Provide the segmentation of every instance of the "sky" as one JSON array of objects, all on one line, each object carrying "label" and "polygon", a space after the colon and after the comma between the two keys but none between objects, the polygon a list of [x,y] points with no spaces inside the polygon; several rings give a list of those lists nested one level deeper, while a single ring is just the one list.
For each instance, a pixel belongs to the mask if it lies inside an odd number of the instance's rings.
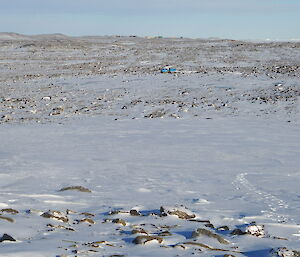
[{"label": "sky", "polygon": [[160,0],[42,0],[0,0],[0,32],[13,32],[25,34],[38,34],[61,33],[74,36],[89,35],[125,35],[179,37],[204,38],[212,37],[238,39],[270,39],[277,40],[300,39],[300,0]]}]

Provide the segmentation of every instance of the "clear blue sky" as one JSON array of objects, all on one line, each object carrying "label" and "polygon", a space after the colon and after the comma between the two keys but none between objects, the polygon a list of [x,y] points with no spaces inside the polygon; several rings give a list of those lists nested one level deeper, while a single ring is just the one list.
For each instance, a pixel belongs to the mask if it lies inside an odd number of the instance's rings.
[{"label": "clear blue sky", "polygon": [[217,37],[239,39],[300,39],[300,0],[161,0],[106,0],[0,0],[0,32],[15,32],[27,34],[62,33],[70,35],[137,35],[144,36],[148,35],[179,36],[198,38]]}]

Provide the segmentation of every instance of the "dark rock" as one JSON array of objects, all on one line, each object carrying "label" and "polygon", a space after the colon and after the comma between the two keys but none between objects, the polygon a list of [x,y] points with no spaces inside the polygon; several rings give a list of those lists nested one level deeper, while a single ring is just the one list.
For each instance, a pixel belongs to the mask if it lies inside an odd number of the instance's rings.
[{"label": "dark rock", "polygon": [[158,233],[158,236],[172,236],[172,233],[168,231],[165,231]]},{"label": "dark rock", "polygon": [[14,214],[16,214],[20,212],[16,210],[11,208],[6,208],[8,209],[1,209],[0,211],[3,212]]},{"label": "dark rock", "polygon": [[248,233],[242,231],[241,229],[235,229],[229,234],[234,235],[244,235]]},{"label": "dark rock", "polygon": [[116,219],[112,220],[112,223],[120,224],[124,226],[126,226],[126,222],[122,219]]},{"label": "dark rock", "polygon": [[64,191],[73,190],[83,192],[89,192],[89,193],[92,191],[84,187],[80,186],[71,186],[69,187],[65,187],[59,190],[60,192]]},{"label": "dark rock", "polygon": [[0,238],[0,242],[7,241],[16,241],[14,238],[7,234],[2,234],[4,235]]},{"label": "dark rock", "polygon": [[229,231],[229,227],[227,226],[221,226],[216,229],[219,231]]},{"label": "dark rock", "polygon": [[141,213],[134,209],[133,209],[131,210],[130,211],[130,215],[135,216],[141,216]]},{"label": "dark rock", "polygon": [[69,221],[68,217],[65,216],[65,215],[58,211],[53,211],[49,210],[49,211],[42,214],[40,215],[45,218],[49,218],[61,221],[67,223]]},{"label": "dark rock", "polygon": [[210,223],[206,224],[203,226],[214,229],[214,225]]}]

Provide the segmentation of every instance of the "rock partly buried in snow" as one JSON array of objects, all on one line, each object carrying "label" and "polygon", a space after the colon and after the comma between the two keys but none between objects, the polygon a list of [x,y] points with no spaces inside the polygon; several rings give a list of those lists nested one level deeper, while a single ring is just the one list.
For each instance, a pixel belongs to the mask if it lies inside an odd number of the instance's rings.
[{"label": "rock partly buried in snow", "polygon": [[64,111],[63,107],[59,106],[60,107],[53,108],[52,112],[48,114],[50,115],[48,116],[52,116],[59,115]]},{"label": "rock partly buried in snow", "polygon": [[96,215],[91,213],[86,212],[82,212],[82,213],[79,214],[82,215],[83,215],[87,217],[93,217]]},{"label": "rock partly buried in snow", "polygon": [[9,217],[4,216],[0,216],[1,221],[2,220],[5,220],[12,223],[14,222],[14,219],[13,219]]},{"label": "rock partly buried in snow", "polygon": [[235,229],[229,234],[234,235],[243,235],[248,234],[240,229]]},{"label": "rock partly buried in snow", "polygon": [[11,120],[12,120],[12,119],[11,115],[8,114],[6,115],[1,116],[1,120],[5,122],[7,122]]},{"label": "rock partly buried in snow", "polygon": [[[225,249],[211,247],[211,246],[201,243],[192,241],[193,242],[184,242],[179,245],[190,246],[195,246],[193,247],[197,246],[196,247],[204,248],[214,251],[229,252],[229,250]],[[185,250],[185,247],[184,248]]]},{"label": "rock partly buried in snow", "polygon": [[300,257],[300,251],[290,250],[284,247],[282,248],[280,248],[271,250],[271,255],[274,257]]},{"label": "rock partly buried in snow", "polygon": [[156,242],[161,243],[163,242],[163,238],[156,236],[152,236],[144,235],[146,236],[142,235],[144,236],[137,236],[133,241],[133,243],[138,244],[145,244],[152,241],[158,241]]},{"label": "rock partly buried in snow", "polygon": [[14,238],[7,234],[3,234],[3,235],[0,239],[0,243],[4,241],[16,241]]},{"label": "rock partly buried in snow", "polygon": [[90,191],[89,189],[82,186],[70,186],[68,187],[61,188],[59,191],[61,192],[64,191],[74,190],[72,191],[86,192],[91,193],[91,189]]},{"label": "rock partly buried in snow", "polygon": [[131,209],[133,210],[129,210],[131,211],[129,212],[131,216],[141,216],[141,213],[134,209]]},{"label": "rock partly buried in snow", "polygon": [[147,234],[148,236],[148,232],[142,228],[136,228],[132,230],[131,233],[132,234]]},{"label": "rock partly buried in snow", "polygon": [[67,223],[69,221],[68,217],[64,215],[64,214],[59,211],[54,211],[50,210],[46,212],[40,215],[45,218],[49,218],[53,219]]},{"label": "rock partly buried in snow", "polygon": [[160,236],[172,236],[172,233],[168,231],[163,231],[157,234]]},{"label": "rock partly buried in snow", "polygon": [[11,208],[7,208],[5,209],[1,209],[0,212],[4,212],[12,214],[16,214],[20,212],[16,210]]},{"label": "rock partly buried in snow", "polygon": [[216,229],[216,230],[221,231],[229,231],[230,230],[228,226],[224,225],[226,226],[221,226]]},{"label": "rock partly buried in snow", "polygon": [[111,221],[113,222],[112,223],[124,225],[122,226],[126,226],[126,222],[122,219],[115,219]]},{"label": "rock partly buried in snow", "polygon": [[163,118],[163,117],[167,112],[163,109],[158,109],[154,111],[153,112],[148,114],[143,117],[147,118]]},{"label": "rock partly buried in snow", "polygon": [[254,236],[262,238],[266,236],[265,230],[264,229],[264,225],[258,225],[254,224],[249,226],[246,228],[246,233],[251,235]]},{"label": "rock partly buried in snow", "polygon": [[80,223],[83,223],[96,224],[96,223],[93,219],[89,218],[83,218],[85,219],[77,220],[76,221],[78,224]]},{"label": "rock partly buried in snow", "polygon": [[60,225],[47,224],[46,226],[52,229],[64,229],[70,231],[74,231],[76,230],[71,227],[68,227]]},{"label": "rock partly buried in snow", "polygon": [[213,231],[211,231],[203,228],[199,228],[193,232],[192,235],[193,238],[204,236],[216,239],[219,243],[224,244],[229,244],[230,242],[221,236],[212,232]]},{"label": "rock partly buried in snow", "polygon": [[109,211],[108,214],[109,215],[126,214],[130,213],[128,211],[120,210],[111,210],[113,211]]},{"label": "rock partly buried in snow", "polygon": [[161,215],[164,216],[170,215],[174,215],[181,219],[192,219],[196,217],[197,216],[190,211],[184,207],[167,207],[161,206],[160,209]]}]

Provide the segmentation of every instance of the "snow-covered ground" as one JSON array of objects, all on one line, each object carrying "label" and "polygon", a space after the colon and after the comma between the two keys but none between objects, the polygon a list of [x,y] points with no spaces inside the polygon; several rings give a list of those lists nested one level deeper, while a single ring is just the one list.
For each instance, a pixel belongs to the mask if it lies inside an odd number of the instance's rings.
[{"label": "snow-covered ground", "polygon": [[[130,234],[133,225],[145,227],[155,234],[159,230],[149,224],[179,226],[168,230],[174,235],[164,241],[166,246],[189,241],[192,231],[203,226],[203,223],[180,220],[176,216],[164,217],[149,216],[137,217],[126,214],[112,215],[112,218],[120,217],[126,221],[126,226],[103,222],[108,211],[121,209],[127,211],[134,209],[147,213],[157,212],[161,206],[184,205],[201,220],[208,220],[216,227],[227,225],[230,230],[221,233],[232,243],[225,248],[230,250],[233,245],[246,256],[264,256],[272,248],[282,246],[299,249],[300,234],[299,147],[299,126],[279,121],[238,118],[222,118],[210,120],[183,119],[179,120],[150,119],[116,121],[99,117],[83,119],[63,124],[4,126],[0,128],[1,142],[1,208],[12,208],[19,211],[17,215],[3,214],[14,219],[14,223],[1,221],[1,231],[13,236],[18,242],[1,245],[1,256],[49,256],[71,253],[70,241],[76,241],[80,252],[86,249],[82,244],[90,242],[105,240],[114,245],[101,247],[97,256],[121,253],[131,256],[186,256],[199,251],[193,249],[185,250],[169,248],[163,248],[156,244],[147,246],[134,246],[130,241],[136,236]],[[50,209],[64,212],[68,209],[81,213],[86,212],[94,214],[95,225],[81,224],[74,224],[74,219],[84,218],[76,214],[68,215],[70,221],[66,223],[47,219],[39,216]],[[246,226],[253,221],[265,225],[268,236],[262,239],[247,235],[230,237],[229,232],[234,229]],[[91,193],[67,191],[62,192],[58,190],[68,186],[81,186],[91,189]],[[72,227],[75,231],[60,229],[49,230],[48,223]],[[204,256],[214,256],[218,253],[204,250]],[[273,239],[274,235],[288,240]],[[199,242],[206,243],[205,237]],[[263,251],[258,255],[254,251]]]},{"label": "snow-covered ground", "polygon": [[[265,74],[245,74],[235,71],[188,74],[161,74],[140,72],[136,74],[112,73],[75,76],[69,73],[47,78],[47,69],[36,77],[23,77],[13,81],[16,71],[3,71],[0,99],[1,114],[0,139],[0,257],[106,256],[216,256],[257,257],[276,256],[287,257],[300,256],[300,175],[299,78],[294,74],[280,74],[273,78]],[[248,57],[250,63],[255,61],[256,54]],[[3,58],[6,66],[14,65],[7,59]],[[58,54],[52,48],[46,53]],[[20,58],[21,54],[14,50],[15,54]],[[20,68],[15,68],[21,72],[26,72]]]}]

